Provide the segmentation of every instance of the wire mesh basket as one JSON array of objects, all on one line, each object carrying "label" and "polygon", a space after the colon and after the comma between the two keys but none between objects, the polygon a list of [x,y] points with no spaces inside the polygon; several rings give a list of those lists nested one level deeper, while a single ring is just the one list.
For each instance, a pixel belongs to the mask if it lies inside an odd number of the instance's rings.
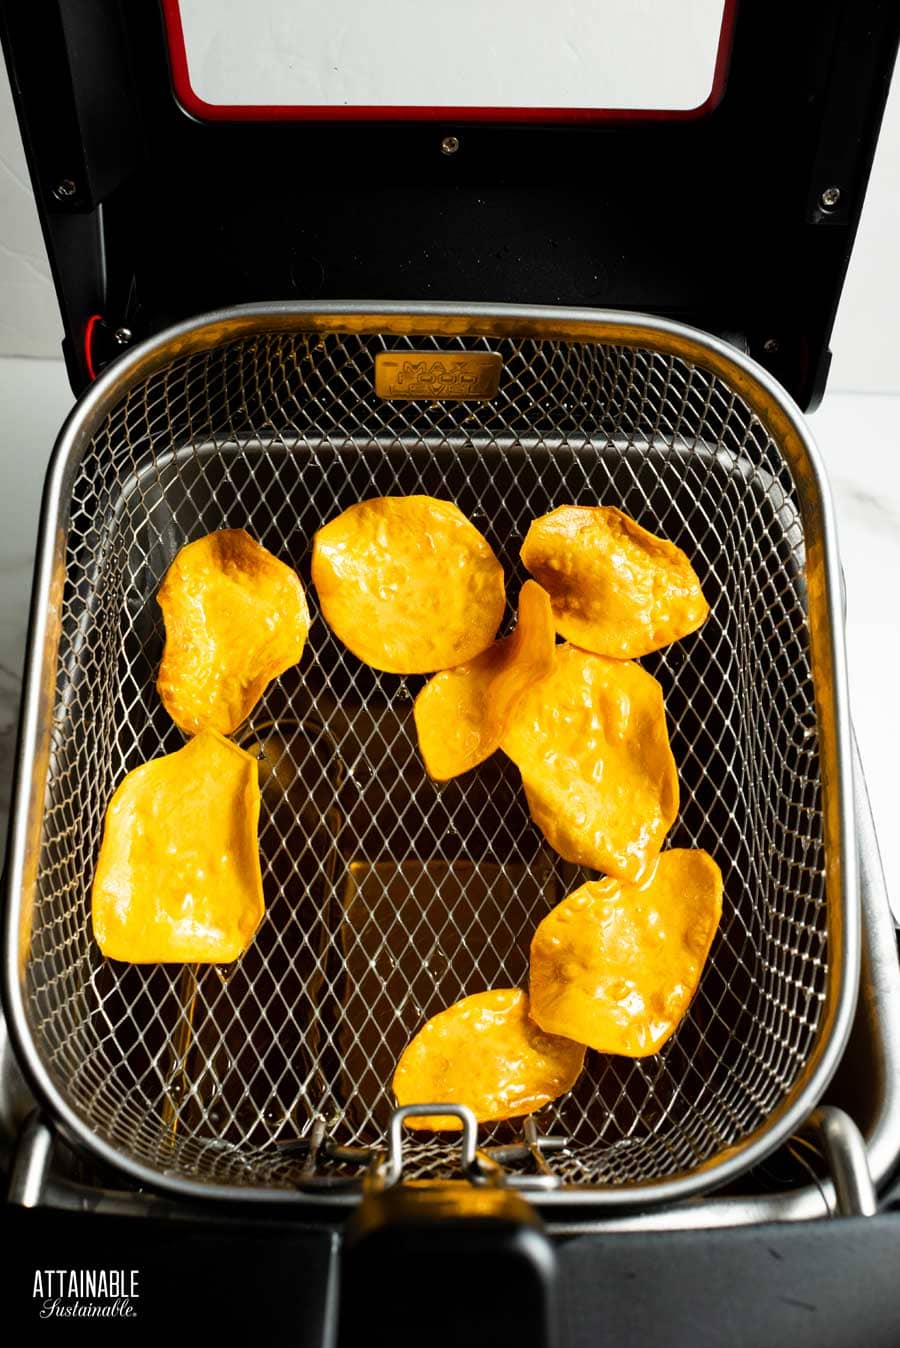
[{"label": "wire mesh basket", "polygon": [[[591,1053],[576,1088],[529,1120],[483,1127],[479,1145],[515,1182],[543,1184],[542,1201],[652,1202],[722,1183],[781,1141],[814,1105],[842,1049],[855,996],[858,928],[845,762],[846,710],[830,510],[798,413],[760,371],[713,339],[658,320],[508,309],[275,306],[219,314],[165,334],[113,367],[75,412],[57,450],[46,501],[12,852],[7,994],[18,1045],[36,1087],[75,1137],[143,1182],[199,1193],[302,1198],[352,1194],[383,1143],[393,1107],[389,1084],[399,1053],[426,1018],[473,991],[526,984],[530,936],[543,915],[588,875],[556,857],[530,821],[515,768],[502,754],[446,785],[429,781],[417,749],[411,702],[424,680],[380,674],[354,659],[323,623],[308,576],[311,534],[342,509],[369,496],[419,492],[454,501],[486,536],[506,569],[511,624],[523,571],[517,551],[531,519],[562,503],[613,503],[686,550],[713,608],[699,633],[642,661],[662,682],[683,804],[668,844],[707,848],[724,871],[726,910],[699,990],[674,1038],[654,1057],[637,1061]],[[302,574],[314,619],[302,665],[276,680],[236,738],[260,757],[262,857],[267,914],[249,951],[231,967],[130,966],[103,959],[90,934],[90,890],[107,802],[127,770],[184,742],[154,691],[164,632],[155,593],[176,551],[191,539],[224,527],[243,527]],[[388,350],[437,370],[446,351],[497,352],[504,363],[495,397],[382,400],[373,390],[374,357]],[[440,1136],[405,1144],[405,1174],[422,1178],[452,1174],[457,1144]]]}]

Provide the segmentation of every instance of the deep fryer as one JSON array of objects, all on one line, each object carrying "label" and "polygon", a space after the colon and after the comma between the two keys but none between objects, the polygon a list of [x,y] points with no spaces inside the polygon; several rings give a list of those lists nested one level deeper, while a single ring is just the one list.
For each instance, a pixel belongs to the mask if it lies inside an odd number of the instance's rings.
[{"label": "deep fryer", "polygon": [[[20,1195],[78,1193],[49,1167],[48,1119],[76,1149],[122,1177],[123,1194],[147,1186],[179,1203],[274,1203],[293,1214],[380,1211],[356,1236],[373,1269],[404,1222],[420,1234],[449,1224],[439,1195],[455,1177],[519,1229],[531,1221],[517,1194],[558,1230],[588,1221],[660,1227],[810,1215],[832,1205],[868,1212],[896,1154],[890,1009],[897,996],[890,927],[869,877],[860,924],[856,857],[866,824],[854,823],[852,749],[843,664],[839,570],[829,498],[803,419],[782,384],[808,404],[825,374],[827,326],[771,337],[724,329],[723,339],[674,318],[536,305],[314,302],[230,307],[168,327],[167,297],[136,289],[115,313],[70,326],[69,365],[77,382],[143,325],[149,335],[95,382],[60,435],[45,502],[11,853],[6,1003],[16,1050],[46,1117],[31,1122],[16,1170]],[[102,961],[88,936],[86,900],[106,801],[125,770],[180,743],[152,691],[162,638],[154,591],[178,546],[212,528],[243,526],[305,571],[313,529],[353,500],[390,491],[422,491],[453,498],[482,527],[511,576],[527,521],[563,500],[611,499],[689,551],[713,600],[713,616],[698,637],[647,662],[664,684],[684,803],[671,843],[708,847],[724,865],[728,911],[700,992],[669,1050],[645,1064],[595,1059],[571,1096],[523,1125],[464,1131],[461,1143],[404,1136],[387,1092],[392,1062],[424,1017],[470,991],[523,981],[528,937],[539,917],[582,878],[541,846],[516,797],[514,773],[499,759],[474,781],[434,788],[417,763],[410,716],[416,683],[374,675],[342,651],[317,617],[305,665],[273,685],[241,736],[264,764],[262,845],[269,911],[265,928],[234,970],[123,967]],[[844,1065],[826,1111],[816,1111],[850,1034],[862,942],[865,1001],[854,1032],[878,1072],[865,1097]],[[815,1144],[774,1184],[759,1165],[809,1121]],[[500,387],[490,399],[459,396],[486,351],[502,356]],[[387,354],[407,369],[407,397],[378,397],[375,358]],[[20,32],[8,48],[24,69],[28,49]],[[57,250],[64,304],[71,256]],[[767,355],[780,381],[744,353]],[[819,1164],[832,1160],[835,1196]],[[544,1279],[535,1253],[526,1276]],[[820,204],[824,232],[837,223]]]}]

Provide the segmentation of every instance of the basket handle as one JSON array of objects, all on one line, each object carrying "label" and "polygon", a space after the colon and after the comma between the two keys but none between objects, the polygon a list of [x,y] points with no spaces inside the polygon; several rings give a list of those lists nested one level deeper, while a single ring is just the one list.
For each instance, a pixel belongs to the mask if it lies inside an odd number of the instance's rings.
[{"label": "basket handle", "polygon": [[[515,1344],[517,1348],[549,1348],[556,1323],[557,1261],[538,1215],[520,1194],[498,1181],[500,1170],[476,1150],[477,1124],[471,1110],[464,1106],[434,1103],[400,1108],[391,1115],[388,1156],[372,1169],[362,1199],[345,1230],[341,1255],[338,1346],[352,1348],[363,1342],[412,1342],[426,1336],[430,1348],[453,1348],[476,1343]],[[403,1124],[411,1115],[450,1114],[461,1120],[462,1181],[403,1182]]]}]

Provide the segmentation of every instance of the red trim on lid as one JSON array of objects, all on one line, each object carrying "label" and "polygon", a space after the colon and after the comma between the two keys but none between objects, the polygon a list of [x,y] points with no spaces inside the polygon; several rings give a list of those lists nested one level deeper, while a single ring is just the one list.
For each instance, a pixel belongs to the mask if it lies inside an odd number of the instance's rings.
[{"label": "red trim on lid", "polygon": [[96,313],[89,317],[86,323],[84,333],[84,353],[85,363],[90,380],[93,382],[97,378],[93,360],[93,333],[98,322],[102,321],[102,314]]},{"label": "red trim on lid", "polygon": [[425,121],[481,123],[526,122],[541,124],[695,120],[713,111],[725,94],[739,0],[725,0],[712,86],[707,99],[696,108],[668,110],[655,109],[563,108],[520,108],[311,105],[270,105],[212,104],[199,97],[191,85],[186,46],[179,0],[162,0],[173,90],[177,101],[186,112],[200,121],[260,122],[265,121]]}]

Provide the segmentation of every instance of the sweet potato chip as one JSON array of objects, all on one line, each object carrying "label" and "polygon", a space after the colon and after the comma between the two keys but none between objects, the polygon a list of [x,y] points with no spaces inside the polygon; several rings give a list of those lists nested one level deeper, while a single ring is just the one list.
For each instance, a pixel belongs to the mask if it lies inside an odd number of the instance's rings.
[{"label": "sweet potato chip", "polygon": [[652,874],[638,886],[607,879],[582,885],[558,905],[540,923],[532,941],[530,983],[532,1017],[549,1033],[568,1036],[597,1050],[637,1058],[655,1054],[676,1030],[697,988],[722,912],[722,878],[718,865],[705,851],[674,849],[662,853]]},{"label": "sweet potato chip", "polygon": [[625,879],[635,881],[658,853],[678,810],[678,779],[668,737],[660,683],[637,664],[613,660],[564,645],[556,648],[553,673],[529,687],[517,703],[500,745],[520,769],[532,818],[555,850],[567,860]]},{"label": "sweet potato chip", "polygon": [[504,570],[484,537],[452,503],[420,495],[411,496],[374,498],[350,507],[318,531],[313,540],[312,575],[324,617],[334,632],[355,656],[375,669],[398,674],[429,673],[463,664],[484,651],[493,641],[505,609]]},{"label": "sweet potato chip", "polygon": [[535,581],[526,581],[520,593],[517,628],[511,635],[496,642],[472,661],[435,675],[415,698],[414,713],[420,750],[431,778],[443,782],[480,764],[498,748],[516,704],[529,685],[549,673],[553,666],[555,635],[549,597]]},{"label": "sweet potato chip", "polygon": [[621,660],[642,656],[697,630],[710,612],[693,567],[681,548],[652,534],[613,506],[563,506],[532,522],[520,553],[526,568],[550,594],[558,633],[579,647]]},{"label": "sweet potato chip", "polygon": [[[528,1115],[572,1088],[583,1067],[584,1049],[579,1043],[544,1033],[529,1017],[528,997],[519,989],[499,989],[471,995],[430,1019],[404,1050],[394,1074],[393,1087],[398,1104],[456,1103],[469,1106],[480,1123]],[[426,1130],[461,1129],[453,1115],[410,1118],[408,1126]]]},{"label": "sweet potato chip", "polygon": [[158,594],[166,629],[166,641],[157,682],[157,689],[169,715],[188,735],[206,727],[228,734],[235,730],[253,709],[270,681],[300,660],[309,628],[309,615],[302,585],[296,573],[239,528],[215,532],[182,548],[169,568]]},{"label": "sweet potato chip", "polygon": [[257,836],[260,801],[256,759],[214,731],[202,730],[180,750],[137,767],[125,777],[110,801],[92,891],[93,932],[101,949],[109,958],[136,963],[177,962],[231,962],[247,948],[263,915],[264,906]]}]

